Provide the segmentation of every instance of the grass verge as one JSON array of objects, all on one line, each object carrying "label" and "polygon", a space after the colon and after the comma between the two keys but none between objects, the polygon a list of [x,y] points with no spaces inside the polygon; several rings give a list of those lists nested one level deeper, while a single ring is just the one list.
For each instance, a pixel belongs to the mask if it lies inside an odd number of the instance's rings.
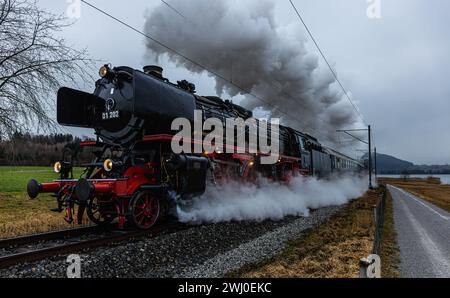
[{"label": "grass verge", "polygon": [[288,278],[295,277],[318,278],[349,278],[358,277],[359,271],[359,259],[370,255],[373,247],[374,229],[373,208],[379,201],[381,194],[381,190],[371,190],[362,197],[351,202],[329,220],[321,225],[312,229],[301,239],[288,242],[284,251],[279,255],[267,261],[248,265],[235,272],[230,273],[228,277],[265,278]]},{"label": "grass verge", "polygon": [[382,277],[387,278],[396,278],[400,277],[399,267],[400,261],[400,253],[397,241],[397,235],[394,224],[393,203],[392,198],[389,192],[387,190],[386,197],[386,203],[385,210],[384,223],[382,231],[381,242],[381,255],[380,255],[382,262],[381,267],[382,273]]},{"label": "grass verge", "polygon": [[[30,200],[26,193],[26,187],[28,180],[35,179],[41,182],[48,182],[58,178],[51,168],[41,167],[0,167],[0,238],[7,238],[68,228],[72,227],[63,220],[63,214],[51,212],[50,209],[56,208],[56,200],[48,194],[41,194],[37,200]],[[74,175],[81,175],[81,169],[74,169]]]},{"label": "grass verge", "polygon": [[[17,193],[26,193],[26,187],[29,180],[35,179],[39,182],[49,182],[59,178],[58,174],[54,173],[52,167],[0,167],[0,194]],[[81,168],[74,168],[74,176],[79,177],[84,169]]]},{"label": "grass verge", "polygon": [[436,178],[420,179],[404,179],[384,178],[380,178],[378,183],[386,184],[390,184],[396,186],[405,190],[449,212],[450,212],[450,185],[444,185],[440,184],[440,180]]},{"label": "grass verge", "polygon": [[[49,210],[56,208],[56,200],[48,195],[41,195],[37,200],[31,200],[24,195],[16,194],[9,194],[7,195],[0,195],[0,239],[45,232],[64,229],[79,227],[78,225],[71,225],[64,221],[63,217],[63,213],[56,213]],[[86,218],[84,220],[84,225],[90,224]]]}]

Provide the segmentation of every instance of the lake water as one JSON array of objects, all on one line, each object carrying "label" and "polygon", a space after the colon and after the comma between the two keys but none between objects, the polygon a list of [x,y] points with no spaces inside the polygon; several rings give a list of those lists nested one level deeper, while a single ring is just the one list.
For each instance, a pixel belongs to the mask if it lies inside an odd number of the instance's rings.
[{"label": "lake water", "polygon": [[[426,178],[432,176],[430,177],[440,178],[442,184],[450,184],[450,175],[438,175],[422,174],[416,175],[412,174],[408,176],[412,178]],[[395,178],[399,178],[402,176],[400,175],[378,175],[378,177]]]}]

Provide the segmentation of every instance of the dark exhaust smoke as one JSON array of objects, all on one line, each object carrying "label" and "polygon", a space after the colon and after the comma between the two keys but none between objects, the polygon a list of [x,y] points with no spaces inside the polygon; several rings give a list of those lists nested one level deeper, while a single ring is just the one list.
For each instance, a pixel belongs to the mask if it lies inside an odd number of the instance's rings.
[{"label": "dark exhaust smoke", "polygon": [[[187,56],[227,78],[236,84],[271,103],[267,104],[240,90],[220,79],[214,77],[218,96],[226,93],[231,96],[242,94],[245,98],[240,104],[250,109],[260,108],[270,113],[271,117],[281,118],[282,123],[312,134],[323,140],[328,140],[336,145],[337,138],[336,129],[354,127],[359,124],[357,116],[330,72],[321,63],[317,54],[307,50],[304,29],[294,17],[291,25],[280,25],[275,15],[275,1],[262,0],[228,1],[194,0],[196,1],[171,0],[170,4],[178,13],[163,4],[148,12],[146,16],[145,32]],[[148,55],[156,62],[162,57],[166,57],[174,64],[195,73],[201,73],[205,71],[153,42],[148,41]]]}]

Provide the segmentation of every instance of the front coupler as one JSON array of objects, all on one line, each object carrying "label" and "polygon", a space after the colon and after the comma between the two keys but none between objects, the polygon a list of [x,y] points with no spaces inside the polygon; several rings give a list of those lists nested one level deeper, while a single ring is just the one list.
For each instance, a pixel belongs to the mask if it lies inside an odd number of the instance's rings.
[{"label": "front coupler", "polygon": [[73,217],[75,208],[74,209],[75,204],[79,206],[77,216],[78,225],[82,223],[83,218],[89,199],[94,195],[110,194],[116,189],[116,183],[112,180],[88,180],[83,178],[78,180],[60,180],[49,183],[39,183],[35,180],[30,180],[27,186],[27,191],[30,198],[33,199],[37,198],[40,193],[54,193],[57,199],[58,207],[55,211],[61,212],[65,210],[66,213],[64,218],[68,223],[72,223],[74,221]]}]

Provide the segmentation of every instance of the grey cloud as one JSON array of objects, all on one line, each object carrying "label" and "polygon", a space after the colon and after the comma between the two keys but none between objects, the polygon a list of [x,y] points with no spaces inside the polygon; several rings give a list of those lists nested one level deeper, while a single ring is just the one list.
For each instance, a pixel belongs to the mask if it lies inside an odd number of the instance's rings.
[{"label": "grey cloud", "polygon": [[[328,58],[336,67],[340,79],[353,95],[367,121],[373,125],[375,142],[381,152],[394,155],[419,163],[450,163],[450,118],[450,85],[448,81],[450,74],[450,41],[447,34],[450,23],[450,2],[439,0],[382,0],[382,18],[378,20],[369,20],[366,15],[367,2],[363,0],[294,0]],[[82,17],[69,30],[62,32],[69,42],[79,47],[87,47],[94,58],[102,59],[114,64],[130,65],[137,68],[154,62],[146,53],[146,39],[84,6],[82,6]],[[287,1],[275,1],[274,16],[271,21],[286,27],[285,33],[297,38],[300,45],[305,41],[304,51],[310,53],[309,58],[291,64],[303,68],[313,67],[317,54]],[[118,17],[122,18],[138,28],[145,28],[145,10],[150,14],[161,5],[159,0],[133,0],[131,5],[124,7],[123,1],[99,0],[92,2]],[[165,68],[167,77],[174,81],[185,78],[196,83],[199,93],[208,94],[215,92],[215,81],[204,74],[192,73],[174,65],[164,58],[159,61]],[[328,109],[329,115],[323,116],[333,123],[339,123],[348,116],[340,113],[351,113],[351,106],[342,101],[343,108]],[[41,5],[56,12],[64,12],[66,1],[39,0]],[[222,1],[212,1],[195,15],[199,18],[208,17],[211,6]],[[329,79],[320,59],[316,62],[322,65],[320,78],[324,80],[321,85],[326,86]],[[331,95],[323,95],[319,102],[328,105],[338,97]],[[277,73],[283,80],[289,79],[294,69],[286,69],[286,73]],[[245,28],[235,28],[234,35],[242,34]],[[196,0],[185,0],[186,5],[194,5]],[[175,20],[180,17],[173,14],[171,19]],[[175,6],[178,2],[166,0]],[[255,10],[254,16],[262,12]],[[80,135],[88,133],[76,131]],[[311,114],[319,112],[314,109]],[[184,13],[180,5],[179,10]]]}]

